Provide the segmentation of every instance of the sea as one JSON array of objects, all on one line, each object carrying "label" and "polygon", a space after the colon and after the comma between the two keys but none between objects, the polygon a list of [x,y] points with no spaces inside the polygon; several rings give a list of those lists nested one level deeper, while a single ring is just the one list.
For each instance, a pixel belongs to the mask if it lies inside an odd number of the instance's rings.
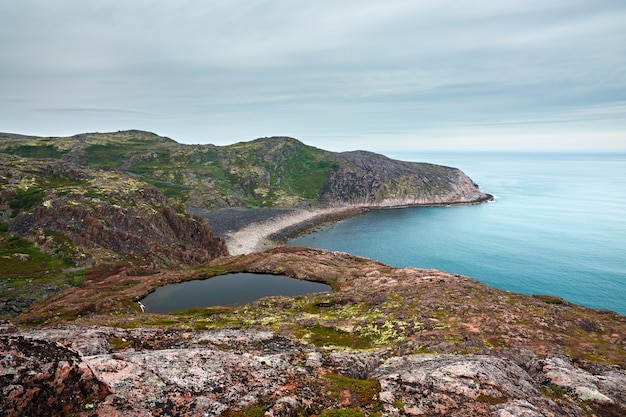
[{"label": "sea", "polygon": [[375,210],[363,215],[323,226],[314,232],[289,240],[286,245],[298,245],[347,252],[381,261],[392,266],[436,269],[468,276],[496,288],[520,293],[554,295],[571,302],[594,308],[610,310],[626,315],[626,153],[386,153],[390,157],[401,160],[434,163],[459,168],[473,179],[483,191],[496,196],[493,202],[476,205],[437,207],[420,207]]}]

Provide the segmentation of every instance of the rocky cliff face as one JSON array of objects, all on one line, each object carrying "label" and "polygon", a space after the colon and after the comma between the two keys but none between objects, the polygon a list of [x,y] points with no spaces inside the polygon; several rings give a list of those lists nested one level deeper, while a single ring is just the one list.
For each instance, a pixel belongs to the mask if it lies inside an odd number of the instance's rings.
[{"label": "rocky cliff face", "polygon": [[483,194],[473,182],[457,169],[428,164],[396,161],[370,152],[333,153],[305,145],[295,139],[283,137],[264,138],[227,146],[201,145],[183,145],[147,132],[129,131],[113,133],[83,134],[65,138],[41,138],[4,134],[0,134],[0,152],[24,156],[47,156],[87,166],[96,166],[129,173],[161,189],[171,201],[204,209],[216,209],[234,207],[300,207],[355,204],[378,206],[388,206],[418,204],[447,204],[483,201],[491,197]]},{"label": "rocky cliff face", "polygon": [[206,220],[169,207],[165,196],[156,188],[124,174],[87,169],[59,160],[24,159],[0,154],[0,173],[4,187],[0,195],[0,215],[9,225],[9,232],[26,237],[54,250],[54,243],[50,237],[53,231],[63,235],[75,244],[71,256],[77,265],[93,265],[106,261],[119,261],[128,256],[143,257],[160,266],[178,263],[197,264],[227,254],[223,240],[213,237]]},{"label": "rocky cliff face", "polygon": [[358,151],[337,154],[333,156],[338,163],[332,170],[320,194],[320,199],[330,204],[336,204],[347,201],[352,203],[375,207],[388,207],[435,204],[446,204],[479,202],[489,200],[491,196],[481,193],[477,185],[460,170],[431,164],[406,162],[393,160],[383,156],[367,152]]}]

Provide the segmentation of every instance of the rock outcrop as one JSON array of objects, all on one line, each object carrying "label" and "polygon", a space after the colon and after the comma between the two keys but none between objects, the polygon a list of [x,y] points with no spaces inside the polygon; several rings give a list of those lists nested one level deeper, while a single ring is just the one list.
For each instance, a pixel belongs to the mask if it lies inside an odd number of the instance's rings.
[{"label": "rock outcrop", "polygon": [[617,367],[601,366],[592,371],[581,368],[564,356],[539,357],[529,351],[510,356],[430,354],[395,355],[393,351],[383,350],[368,353],[330,352],[301,344],[269,332],[229,330],[198,331],[128,330],[100,327],[68,326],[0,335],[1,346],[0,377],[3,381],[0,411],[9,416],[34,414],[43,415],[120,416],[210,416],[235,415],[239,412],[270,416],[318,415],[324,411],[341,410],[359,415],[424,416],[620,416],[626,411],[625,393],[626,373]]},{"label": "rock outcrop", "polygon": [[46,339],[25,339],[22,335],[0,335],[0,414],[7,417],[36,416],[65,416],[83,409],[88,409],[106,397],[110,392],[106,384],[95,377],[88,363],[81,358],[78,353]]},{"label": "rock outcrop", "polygon": [[392,207],[422,205],[474,203],[488,200],[492,197],[481,192],[476,184],[460,170],[431,164],[397,161],[375,153],[360,151],[334,154],[333,158],[336,162],[320,194],[320,200],[333,204],[348,202],[370,207]]},{"label": "rock outcrop", "polygon": [[[20,331],[8,324],[0,327],[4,340],[22,340],[23,356],[42,343],[80,353],[78,360],[104,388],[96,399],[73,400],[80,405],[79,416],[129,415],[134,416],[163,415],[215,416],[242,415],[293,416],[344,413],[393,416],[623,416],[626,410],[626,318],[620,314],[577,306],[557,298],[517,294],[490,288],[467,277],[431,270],[395,267],[344,253],[302,248],[277,248],[264,253],[218,258],[193,270],[170,271],[139,277],[112,271],[110,276],[84,282],[81,287],[60,292],[12,321],[25,330]],[[241,307],[211,307],[161,315],[141,313],[134,302],[159,285],[238,271],[279,274],[332,284],[335,291],[296,297],[268,297]],[[12,365],[13,353],[0,360],[0,375],[10,375],[13,393],[49,389],[47,380],[37,382],[45,386],[22,385]],[[32,324],[43,324],[48,327],[27,330]]]},{"label": "rock outcrop", "polygon": [[169,206],[165,196],[156,188],[124,174],[83,168],[60,160],[25,159],[0,154],[0,174],[5,184],[0,196],[0,216],[9,223],[8,231],[36,242],[51,252],[58,250],[58,242],[53,239],[52,233],[61,234],[74,243],[68,254],[77,265],[95,265],[104,261],[113,262],[133,256],[160,266],[181,263],[193,266],[228,253],[222,239],[214,237],[206,220]]}]

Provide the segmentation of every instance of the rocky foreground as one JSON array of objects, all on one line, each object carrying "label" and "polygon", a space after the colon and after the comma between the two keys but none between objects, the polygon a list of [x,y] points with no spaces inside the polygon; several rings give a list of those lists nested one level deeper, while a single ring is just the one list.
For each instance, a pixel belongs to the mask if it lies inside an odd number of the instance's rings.
[{"label": "rocky foreground", "polygon": [[[267,252],[216,259],[196,269],[137,277],[124,270],[84,282],[83,287],[60,292],[29,312],[2,326],[0,337],[0,414],[10,416],[37,415],[124,416],[173,415],[196,416],[298,416],[313,415],[336,416],[380,415],[393,416],[626,416],[626,316],[580,307],[554,297],[528,296],[493,289],[466,277],[431,270],[393,268],[374,261],[341,253],[301,248],[277,248]],[[274,273],[332,284],[334,292],[297,297],[271,297],[237,308],[215,307],[165,315],[141,314],[135,301],[158,285],[236,271]]]}]

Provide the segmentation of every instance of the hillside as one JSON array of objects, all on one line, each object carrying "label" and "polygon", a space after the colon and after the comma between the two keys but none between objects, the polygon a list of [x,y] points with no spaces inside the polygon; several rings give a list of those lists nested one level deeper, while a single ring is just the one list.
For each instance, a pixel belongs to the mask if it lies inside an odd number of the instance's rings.
[{"label": "hillside", "polygon": [[[63,291],[14,320],[23,330],[0,324],[0,350],[8,353],[0,365],[0,410],[15,410],[14,415],[146,416],[150,415],[294,417],[303,416],[419,416],[622,417],[626,411],[626,316],[577,306],[556,297],[522,295],[494,289],[464,276],[414,268],[395,268],[350,254],[311,249],[282,247],[256,254],[220,258],[192,269],[139,276],[118,273],[97,281],[88,280],[81,288]],[[170,314],[143,314],[135,301],[158,286],[183,280],[201,279],[236,271],[280,274],[331,284],[334,291],[295,297],[268,297],[240,307],[193,308]],[[23,328],[43,324],[43,328]]]},{"label": "hillside", "polygon": [[166,198],[157,188],[123,173],[80,167],[73,163],[55,159],[24,158],[0,153],[0,277],[0,315],[13,315],[26,309],[33,301],[71,285],[80,285],[89,275],[89,268],[138,268],[146,272],[182,265],[195,265],[228,253],[223,240],[213,236],[206,220],[189,214],[179,208],[169,205]]},{"label": "hillside", "polygon": [[112,133],[91,133],[59,138],[31,137],[0,133],[0,152],[25,157],[54,158],[84,166],[127,173],[160,189],[171,202],[209,210],[234,207],[300,207],[360,204],[375,206],[391,206],[417,204],[435,204],[480,201],[488,199],[469,178],[457,169],[430,164],[396,161],[377,154],[362,151],[335,153],[308,146],[295,139],[283,137],[264,138],[226,146],[204,145],[185,145],[151,133],[138,131],[127,131]]},{"label": "hillside", "polygon": [[[87,268],[118,270],[132,268],[149,273],[165,268],[196,265],[228,253],[224,240],[215,236],[205,218],[219,208],[293,208],[363,206],[388,206],[474,202],[490,198],[458,169],[392,160],[383,156],[362,151],[335,153],[307,146],[292,138],[265,138],[226,146],[204,145],[184,145],[152,133],[132,130],[109,133],[91,133],[65,137],[35,137],[0,132],[0,255],[4,260],[0,272],[0,314],[10,316],[24,311],[33,301],[71,285],[79,285],[90,272]],[[220,221],[233,226],[233,218]],[[233,211],[224,211],[221,216],[232,215]]]},{"label": "hillside", "polygon": [[[67,276],[63,271],[103,265],[128,264],[150,271],[175,265],[194,265],[227,253],[224,242],[214,236],[206,221],[190,212],[206,214],[221,208],[279,208],[342,207],[351,205],[384,206],[470,202],[488,199],[469,178],[457,169],[438,166],[397,161],[369,152],[333,153],[305,145],[292,138],[265,138],[226,146],[204,145],[184,145],[152,133],[132,130],[109,133],[89,133],[66,137],[35,137],[0,132],[0,250],[6,261],[0,273],[11,278],[0,282],[0,295],[11,293],[10,302],[0,306],[0,311],[9,314],[22,311],[35,298],[56,291],[68,282],[80,282],[84,277]],[[26,291],[24,281],[40,281],[37,291]],[[55,280],[46,271],[57,271]]]}]

